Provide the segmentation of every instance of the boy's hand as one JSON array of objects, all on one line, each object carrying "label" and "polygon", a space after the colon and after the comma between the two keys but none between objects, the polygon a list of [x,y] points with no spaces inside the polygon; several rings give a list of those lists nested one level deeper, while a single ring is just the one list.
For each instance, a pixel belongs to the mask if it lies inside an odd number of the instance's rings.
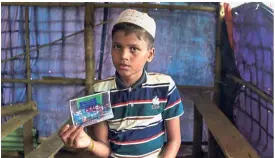
[{"label": "boy's hand", "polygon": [[59,133],[58,133],[65,145],[66,146],[73,148],[86,148],[90,145],[91,141],[91,139],[86,133],[81,126],[77,127],[75,126],[71,126],[67,124],[62,128],[60,129]]}]

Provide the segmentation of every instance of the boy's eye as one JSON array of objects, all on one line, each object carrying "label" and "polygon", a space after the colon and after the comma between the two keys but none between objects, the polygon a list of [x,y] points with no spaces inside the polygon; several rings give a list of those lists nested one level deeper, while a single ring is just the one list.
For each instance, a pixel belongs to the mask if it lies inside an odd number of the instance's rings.
[{"label": "boy's eye", "polygon": [[113,48],[118,50],[122,47],[121,46],[117,45],[114,45]]},{"label": "boy's eye", "polygon": [[134,52],[138,50],[138,48],[132,47],[130,49],[131,52]]}]

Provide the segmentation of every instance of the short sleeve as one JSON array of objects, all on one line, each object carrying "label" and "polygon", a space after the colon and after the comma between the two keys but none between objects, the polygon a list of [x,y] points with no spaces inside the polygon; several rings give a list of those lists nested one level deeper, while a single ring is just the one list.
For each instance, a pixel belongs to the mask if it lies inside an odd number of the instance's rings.
[{"label": "short sleeve", "polygon": [[167,103],[165,107],[163,112],[162,113],[162,118],[165,120],[169,120],[180,116],[184,113],[184,109],[182,101],[178,90],[175,84],[171,77],[170,81],[169,88],[167,96]]}]

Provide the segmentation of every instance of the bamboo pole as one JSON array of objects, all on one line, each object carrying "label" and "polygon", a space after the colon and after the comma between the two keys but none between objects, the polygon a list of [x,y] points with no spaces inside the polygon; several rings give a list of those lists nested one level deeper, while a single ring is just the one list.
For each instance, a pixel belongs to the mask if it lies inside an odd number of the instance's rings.
[{"label": "bamboo pole", "polygon": [[[215,81],[221,81],[221,40],[222,40],[221,36],[222,22],[224,15],[224,9],[222,3],[218,3],[219,7],[218,11],[217,12],[218,17],[217,15],[216,40],[216,45],[215,64]],[[218,150],[220,150],[215,139],[210,130],[208,130],[208,140],[209,144],[208,148],[208,158],[216,158],[218,155]],[[220,106],[220,84],[219,82],[215,82],[214,88],[215,87],[214,99],[217,106]]]},{"label": "bamboo pole", "polygon": [[231,75],[227,75],[228,78],[230,78],[236,82],[245,86],[251,90],[255,93],[260,96],[267,101],[272,104],[274,103],[274,102],[273,98],[258,88],[254,85],[239,78],[235,76]]},{"label": "bamboo pole", "polygon": [[85,85],[85,80],[83,79],[76,79],[64,78],[56,79],[58,78],[52,79],[41,79],[35,80],[19,79],[10,79],[2,78],[1,81],[3,83],[22,83],[39,84],[62,84],[67,85],[65,84],[70,84]]},{"label": "bamboo pole", "polygon": [[78,7],[85,6],[85,3],[80,3],[82,2],[77,3],[67,2],[1,2],[2,7],[3,6],[7,6],[11,5],[16,6],[37,6],[44,7],[42,6],[47,7],[49,6],[54,7]]},{"label": "bamboo pole", "polygon": [[[150,8],[143,8],[143,12],[148,13],[149,9]],[[148,2],[143,2],[144,5],[145,3],[145,5],[150,3]]]},{"label": "bamboo pole", "polygon": [[3,124],[1,126],[1,139],[5,137],[10,133],[17,129],[19,127],[24,124],[29,120],[31,119],[38,114],[38,111],[32,111],[28,112],[23,112],[13,117],[9,120]]},{"label": "bamboo pole", "polygon": [[96,3],[95,6],[97,8],[101,8],[105,7],[112,8],[141,8],[156,9],[154,8],[161,9],[184,10],[195,10],[199,11],[216,12],[217,10],[218,9],[214,7],[200,6],[190,6],[174,5],[170,5],[152,4],[140,4],[122,3],[110,3],[106,4],[102,3]]},{"label": "bamboo pole", "polygon": [[[92,93],[93,93],[92,84],[94,84],[94,74],[95,70],[94,65],[94,50],[93,31],[92,24],[94,20],[94,13],[95,15],[94,9],[95,5],[91,3],[88,3],[86,7],[85,14],[85,37],[85,55],[86,79],[86,89],[85,94],[88,95]],[[93,131],[93,126],[90,126],[87,130],[88,135],[92,138],[96,138],[95,137],[92,131]]]},{"label": "bamboo pole", "polygon": [[16,104],[9,106],[5,106],[1,107],[1,116],[5,116],[15,114],[20,112],[29,111],[33,111],[37,110],[37,106],[36,106],[35,102],[29,102],[25,103],[22,103]]},{"label": "bamboo pole", "polygon": [[[1,81],[3,83],[23,83],[40,84],[65,84],[63,85],[70,84],[85,85],[85,79],[75,78],[69,78],[57,77],[47,76],[43,76],[42,79],[32,80],[20,79],[2,78]],[[191,91],[201,90],[202,91],[213,91],[215,90],[214,87],[198,86],[189,86],[177,85],[177,87],[179,90],[180,91],[190,90]],[[95,83],[99,82],[101,81],[92,81]]]},{"label": "bamboo pole", "polygon": [[178,90],[181,91],[187,91],[185,90],[194,91],[199,91],[197,90],[202,91],[214,91],[215,90],[214,87],[210,87],[209,85],[209,87],[205,86],[189,86],[177,85]]},{"label": "bamboo pole", "polygon": [[[31,76],[30,56],[30,45],[29,26],[29,8],[27,7],[25,7],[25,26],[26,34],[25,32],[26,50],[26,66],[27,76],[27,80],[30,80]],[[33,120],[31,117],[23,126],[23,136],[24,150],[24,154],[27,154],[33,150],[32,133],[33,124]],[[27,102],[31,102],[32,98],[32,86],[29,82],[27,85]]]},{"label": "bamboo pole", "polygon": [[[33,49],[30,51],[31,53],[41,48],[54,44],[62,40],[66,40],[65,39],[73,36],[84,32],[84,30],[80,30],[82,31],[78,31],[69,35],[56,40],[50,43],[41,45],[38,47],[34,49]],[[22,52],[24,53],[19,54],[7,59],[1,60],[1,63],[4,63],[8,61],[16,59],[21,56],[26,55],[26,52]],[[112,21],[112,19],[108,19],[110,20],[104,21],[94,26],[95,27],[102,25],[108,22]]]},{"label": "bamboo pole", "polygon": [[94,4],[92,3],[87,3],[87,5],[85,9],[85,29],[84,33],[85,45],[85,61],[86,79],[85,83],[86,87],[86,95],[88,95],[92,93],[93,92],[92,87],[92,86],[94,79],[94,74],[95,68],[94,63],[94,50],[93,44],[94,46],[93,35],[94,37],[93,32],[94,14]]},{"label": "bamboo pole", "polygon": [[[153,8],[162,9],[183,10],[195,10],[199,11],[216,12],[217,8],[213,7],[201,6],[188,6],[174,5],[170,5],[152,4],[140,4],[122,3],[111,3],[107,4],[101,3],[95,3],[95,8],[138,8],[142,8],[155,9]],[[81,6],[85,6],[85,3],[58,3],[40,2],[41,3],[35,2],[30,3],[26,2],[14,2],[16,3],[10,2],[3,2],[0,4],[4,6],[11,5],[30,6],[45,6],[58,7]]]}]

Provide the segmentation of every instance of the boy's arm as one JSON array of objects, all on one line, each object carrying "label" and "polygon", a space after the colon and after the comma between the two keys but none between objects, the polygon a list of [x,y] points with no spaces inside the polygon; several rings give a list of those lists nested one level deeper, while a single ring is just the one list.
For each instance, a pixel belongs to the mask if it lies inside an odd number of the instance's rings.
[{"label": "boy's arm", "polygon": [[91,138],[94,140],[94,144],[93,149],[89,151],[92,154],[98,157],[109,157],[111,153],[111,149],[109,148],[108,133],[108,126],[106,121],[104,121],[93,125],[88,128],[88,134],[93,137]]},{"label": "boy's arm", "polygon": [[180,126],[180,121],[179,117],[177,117],[175,118],[170,120],[166,120],[165,122],[167,137],[167,141],[168,141],[164,149],[163,158],[175,158],[177,154],[181,144]]},{"label": "boy's arm", "polygon": [[180,147],[181,141],[180,122],[180,117],[183,113],[184,112],[183,107],[183,103],[182,103],[180,94],[176,86],[174,81],[170,78],[168,91],[167,98],[167,102],[163,112],[162,113],[162,117],[165,121],[165,128],[167,136],[167,144],[165,145],[163,155],[162,153],[163,158],[175,158]]}]

